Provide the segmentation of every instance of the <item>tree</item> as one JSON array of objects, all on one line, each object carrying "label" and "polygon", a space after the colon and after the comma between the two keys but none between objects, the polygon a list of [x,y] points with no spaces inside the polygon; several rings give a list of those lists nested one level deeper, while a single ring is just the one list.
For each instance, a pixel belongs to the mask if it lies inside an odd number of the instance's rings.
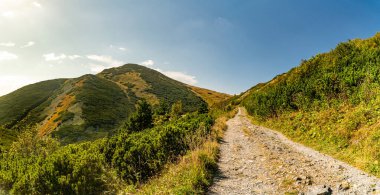
[{"label": "tree", "polygon": [[208,113],[209,109],[208,108],[207,102],[206,104],[205,102],[201,104],[198,110],[198,113],[202,114],[207,113]]},{"label": "tree", "polygon": [[170,109],[170,105],[164,100],[163,99],[155,111],[156,114],[159,115],[165,115],[169,113]]},{"label": "tree", "polygon": [[136,105],[136,110],[131,116],[126,124],[127,130],[132,131],[140,131],[153,126],[153,116],[152,109],[151,105],[146,102],[148,101],[143,100],[142,101],[138,101],[138,102]]},{"label": "tree", "polygon": [[171,112],[170,115],[173,119],[174,118],[181,116],[183,111],[182,105],[182,101],[177,101],[179,102],[174,103],[171,108]]}]

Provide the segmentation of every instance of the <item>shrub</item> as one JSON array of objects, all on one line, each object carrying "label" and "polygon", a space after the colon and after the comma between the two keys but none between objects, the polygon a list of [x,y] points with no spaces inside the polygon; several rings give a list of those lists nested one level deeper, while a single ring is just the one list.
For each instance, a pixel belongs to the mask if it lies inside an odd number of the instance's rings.
[{"label": "shrub", "polygon": [[144,100],[143,101],[139,101],[136,106],[136,110],[131,116],[128,121],[126,125],[126,129],[129,131],[141,131],[147,128],[149,128],[153,126],[153,114],[151,106]]}]

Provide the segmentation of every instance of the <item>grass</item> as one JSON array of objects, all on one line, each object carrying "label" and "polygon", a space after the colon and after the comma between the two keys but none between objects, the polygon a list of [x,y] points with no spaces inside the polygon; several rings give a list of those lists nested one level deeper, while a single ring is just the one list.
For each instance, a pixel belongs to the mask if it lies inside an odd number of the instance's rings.
[{"label": "grass", "polygon": [[[19,89],[9,94],[0,97],[0,126],[4,126],[6,128],[2,129],[0,127],[0,145],[7,147],[14,141],[21,126],[24,126],[29,124],[33,124],[41,121],[40,112],[41,114],[42,110],[48,106],[51,100],[50,98],[54,93],[67,79],[56,79],[37,83]],[[32,114],[37,113],[39,114]]]},{"label": "grass", "polygon": [[233,96],[227,94],[214,91],[189,85],[188,87],[190,87],[192,91],[199,95],[201,97],[207,102],[209,106],[212,106],[218,103],[225,101],[231,97]]},{"label": "grass", "polygon": [[15,132],[11,130],[0,127],[0,154],[1,152],[1,147],[5,147],[9,146],[12,142],[16,140],[17,137],[16,132]]},{"label": "grass", "polygon": [[[25,127],[38,123],[43,122],[40,128],[40,135],[50,134],[51,132],[66,143],[71,143],[84,140],[91,140],[106,136],[111,133],[126,121],[131,113],[135,110],[135,105],[138,100],[145,99],[153,105],[157,105],[162,102],[166,102],[169,106],[179,101],[183,103],[183,112],[192,112],[204,107],[206,103],[202,98],[197,96],[189,87],[184,84],[174,80],[154,70],[135,64],[127,64],[127,65],[115,68],[108,69],[97,75],[85,75],[81,77],[72,79],[61,79],[46,81],[26,86],[7,95],[0,97],[0,125],[9,129],[22,131]],[[10,131],[4,131],[0,134],[3,144],[10,143],[13,135],[5,135]],[[77,112],[68,112],[74,105],[77,105]],[[79,118],[83,122],[78,125],[74,120]],[[56,106],[51,103],[59,101],[60,105]]]},{"label": "grass", "polygon": [[295,141],[337,158],[374,175],[380,178],[380,166],[378,162],[380,161],[380,123],[377,121],[380,121],[380,98],[370,102],[360,104],[356,106],[348,105],[342,105],[337,108],[326,109],[319,111],[308,111],[287,112],[282,114],[275,118],[269,118],[265,120],[257,118],[252,118],[252,121],[256,124],[277,130],[283,133],[288,137]]},{"label": "grass", "polygon": [[217,167],[217,163],[218,145],[216,142],[206,142],[203,147],[196,150],[192,151],[188,154],[182,157],[179,162],[168,165],[163,173],[159,176],[151,180],[146,184],[137,189],[129,189],[129,191],[138,194],[202,194],[206,192],[206,187],[212,183],[212,179]]},{"label": "grass", "polygon": [[[55,137],[59,138],[62,143],[65,144],[81,141],[93,140],[107,136],[123,122],[127,119],[128,115],[134,111],[134,105],[137,99],[132,93],[127,97],[123,90],[115,83],[105,79],[92,75],[86,75],[72,80],[75,87],[73,89],[70,93],[62,98],[60,104],[54,110],[54,114],[50,116],[46,123],[41,127],[40,133],[44,134],[52,132]],[[81,112],[77,114],[84,120],[84,124],[73,124],[75,114],[71,113],[68,113],[69,108],[76,104],[80,105]]]},{"label": "grass", "polygon": [[300,65],[283,74],[277,76],[267,83],[256,85],[240,97],[241,103],[254,118],[255,123],[283,132],[289,138],[323,152],[379,177],[380,177],[380,127],[380,99],[378,95],[380,91],[380,70],[379,66],[380,58],[380,32],[373,37],[365,40],[357,39],[338,44],[336,48],[326,53],[316,55],[308,60],[302,60]]},{"label": "grass", "polygon": [[114,76],[112,80],[118,83],[123,89],[127,91],[129,90],[133,92],[137,97],[142,98],[148,101],[151,105],[155,105],[159,104],[159,100],[155,94],[149,93],[146,90],[151,89],[151,85],[149,85],[146,81],[141,78],[140,73],[136,72],[125,72],[127,73],[116,75]]},{"label": "grass", "polygon": [[235,115],[237,111],[230,111],[232,112],[222,114],[219,112],[215,112],[217,118],[215,123],[212,128],[211,134],[205,138],[203,144],[194,146],[192,150],[180,158],[177,162],[169,164],[159,175],[151,179],[148,183],[137,186],[129,186],[123,193],[140,194],[205,194],[208,186],[210,186],[217,170],[217,165],[219,150],[219,141],[222,137],[224,132],[227,128],[226,121]]},{"label": "grass", "polygon": [[54,80],[45,81],[30,85],[19,89],[9,94],[0,97],[0,125],[8,124],[12,126],[16,123],[22,119],[32,110],[37,107],[48,99],[53,93],[56,90],[67,80],[64,79],[58,79]]},{"label": "grass", "polygon": [[[148,97],[150,93],[151,94],[158,98],[161,103],[164,100],[171,105],[181,100],[183,104],[183,108],[185,112],[190,112],[198,110],[202,104],[206,104],[203,99],[199,97],[193,92],[184,84],[180,82],[170,78],[157,71],[135,64],[128,64],[123,66],[111,69],[107,69],[97,75],[115,82],[120,82],[120,78],[121,78],[126,74],[130,74],[134,72],[139,73],[139,78],[132,80],[123,83],[121,84],[129,86],[136,92],[136,96]],[[143,87],[145,90],[137,89],[138,86]],[[144,80],[144,83],[140,82]]]},{"label": "grass", "polygon": [[253,135],[252,131],[245,126],[243,126],[242,129],[243,132],[246,136],[251,137]]},{"label": "grass", "polygon": [[56,110],[54,114],[39,128],[39,135],[42,136],[43,136],[49,133],[58,127],[58,126],[62,121],[58,118],[60,118],[61,111],[62,112],[66,111],[74,100],[74,97],[69,95],[68,95],[66,96],[65,96],[60,105]]}]

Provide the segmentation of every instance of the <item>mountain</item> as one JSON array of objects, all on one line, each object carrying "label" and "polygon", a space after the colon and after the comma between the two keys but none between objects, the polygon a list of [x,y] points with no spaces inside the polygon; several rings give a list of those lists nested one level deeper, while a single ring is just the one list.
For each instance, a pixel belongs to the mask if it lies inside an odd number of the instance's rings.
[{"label": "mountain", "polygon": [[281,131],[293,139],[339,158],[373,174],[380,175],[380,143],[380,61],[380,32],[373,37],[365,40],[357,39],[338,44],[336,48],[326,53],[319,54],[308,60],[303,60],[299,66],[292,69],[288,72],[277,76],[269,82],[258,84],[243,94],[240,98],[241,103],[258,123]]},{"label": "mountain", "polygon": [[220,103],[227,100],[231,98],[232,96],[228,94],[222,93],[207,89],[193,86],[188,85],[189,88],[195,93],[207,102],[209,106],[213,106],[218,103]]},{"label": "mountain", "polygon": [[45,81],[26,86],[7,95],[0,97],[0,126],[8,130],[3,130],[1,135],[8,131],[18,132],[30,125],[38,124],[38,134],[42,136],[48,134],[58,137],[63,143],[70,143],[85,140],[90,140],[106,136],[121,125],[135,109],[136,102],[143,99],[147,101],[155,107],[164,102],[170,105],[181,100],[185,112],[195,111],[205,105],[205,101],[188,86],[182,83],[172,79],[156,71],[136,64],[128,64],[123,66],[115,68],[107,69],[96,75],[85,75],[78,78],[70,79],[60,79]]}]

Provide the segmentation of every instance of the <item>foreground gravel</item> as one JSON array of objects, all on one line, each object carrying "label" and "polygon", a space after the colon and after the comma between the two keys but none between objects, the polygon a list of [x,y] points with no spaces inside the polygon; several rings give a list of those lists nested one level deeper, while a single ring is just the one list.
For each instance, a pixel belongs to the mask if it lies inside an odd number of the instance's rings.
[{"label": "foreground gravel", "polygon": [[361,171],[345,163],[326,155],[320,153],[312,149],[291,141],[278,132],[251,124],[243,109],[239,109],[238,114],[227,122],[228,126],[225,136],[220,148],[221,155],[219,164],[220,174],[214,179],[214,184],[209,190],[209,194],[361,194],[380,194],[380,180]]}]

